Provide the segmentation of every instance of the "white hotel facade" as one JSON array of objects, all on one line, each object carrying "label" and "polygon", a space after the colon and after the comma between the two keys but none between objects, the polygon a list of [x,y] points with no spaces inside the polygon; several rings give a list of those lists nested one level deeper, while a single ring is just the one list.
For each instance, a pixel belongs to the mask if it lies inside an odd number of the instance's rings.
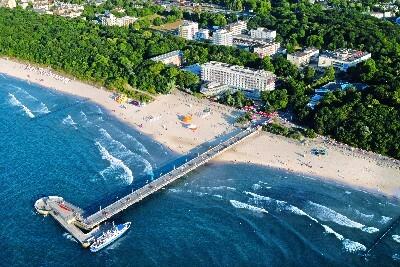
[{"label": "white hotel facade", "polygon": [[248,91],[257,95],[259,95],[259,91],[269,91],[275,89],[275,84],[276,76],[272,72],[261,70],[256,70],[239,66],[226,64],[224,63],[211,61],[202,65],[201,70],[201,77],[203,81],[213,82],[217,82],[238,89]]}]

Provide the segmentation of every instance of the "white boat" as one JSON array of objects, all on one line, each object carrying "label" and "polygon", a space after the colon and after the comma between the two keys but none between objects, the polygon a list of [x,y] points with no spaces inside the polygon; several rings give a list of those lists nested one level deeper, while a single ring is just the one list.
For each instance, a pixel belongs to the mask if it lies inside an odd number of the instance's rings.
[{"label": "white boat", "polygon": [[90,251],[92,252],[96,252],[102,249],[110,244],[116,240],[121,236],[130,228],[131,222],[125,222],[127,223],[117,225],[112,227],[112,229],[108,230],[98,237],[95,240],[90,247]]}]

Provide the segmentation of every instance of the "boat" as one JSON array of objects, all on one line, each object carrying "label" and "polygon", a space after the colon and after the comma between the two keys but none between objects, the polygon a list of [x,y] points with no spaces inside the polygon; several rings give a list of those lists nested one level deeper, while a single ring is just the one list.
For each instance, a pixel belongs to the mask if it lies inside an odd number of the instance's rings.
[{"label": "boat", "polygon": [[113,225],[113,227],[109,230],[105,231],[103,234],[96,238],[90,247],[90,251],[92,252],[96,252],[102,249],[110,244],[116,240],[121,236],[130,228],[131,222],[125,222],[127,223],[117,225]]}]

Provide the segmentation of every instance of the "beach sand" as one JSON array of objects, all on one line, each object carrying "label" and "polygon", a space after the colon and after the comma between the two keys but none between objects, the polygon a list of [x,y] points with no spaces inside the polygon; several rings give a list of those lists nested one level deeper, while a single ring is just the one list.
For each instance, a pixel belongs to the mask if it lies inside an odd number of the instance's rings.
[{"label": "beach sand", "polygon": [[[155,101],[143,107],[136,107],[132,105],[125,105],[127,109],[123,108],[111,98],[111,92],[74,80],[66,83],[61,80],[26,69],[26,64],[0,58],[0,72],[15,77],[39,84],[65,93],[87,98],[100,105],[121,120],[129,124],[177,153],[185,153],[206,142],[217,139],[221,136],[236,130],[233,124],[240,112],[234,109],[177,91],[169,95],[159,95]],[[400,198],[400,162],[390,158],[352,148],[323,137],[301,142],[264,132],[260,133],[214,159],[225,162],[249,163],[281,169],[306,175],[315,176],[323,180],[336,182],[363,190],[373,191],[387,196]],[[182,125],[182,117],[189,114],[192,116],[192,123],[199,127],[195,132]],[[316,147],[324,147],[328,152],[326,156],[316,156],[311,154],[310,150]]]}]

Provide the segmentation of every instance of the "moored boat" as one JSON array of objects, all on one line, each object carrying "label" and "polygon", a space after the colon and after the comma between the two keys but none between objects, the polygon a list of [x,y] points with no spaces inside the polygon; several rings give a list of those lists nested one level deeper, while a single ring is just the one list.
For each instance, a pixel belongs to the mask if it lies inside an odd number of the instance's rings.
[{"label": "moored boat", "polygon": [[90,251],[92,252],[96,252],[102,249],[110,244],[116,240],[121,236],[130,228],[131,222],[125,222],[127,223],[117,225],[112,227],[111,229],[104,232],[103,234],[96,238],[90,247]]}]

